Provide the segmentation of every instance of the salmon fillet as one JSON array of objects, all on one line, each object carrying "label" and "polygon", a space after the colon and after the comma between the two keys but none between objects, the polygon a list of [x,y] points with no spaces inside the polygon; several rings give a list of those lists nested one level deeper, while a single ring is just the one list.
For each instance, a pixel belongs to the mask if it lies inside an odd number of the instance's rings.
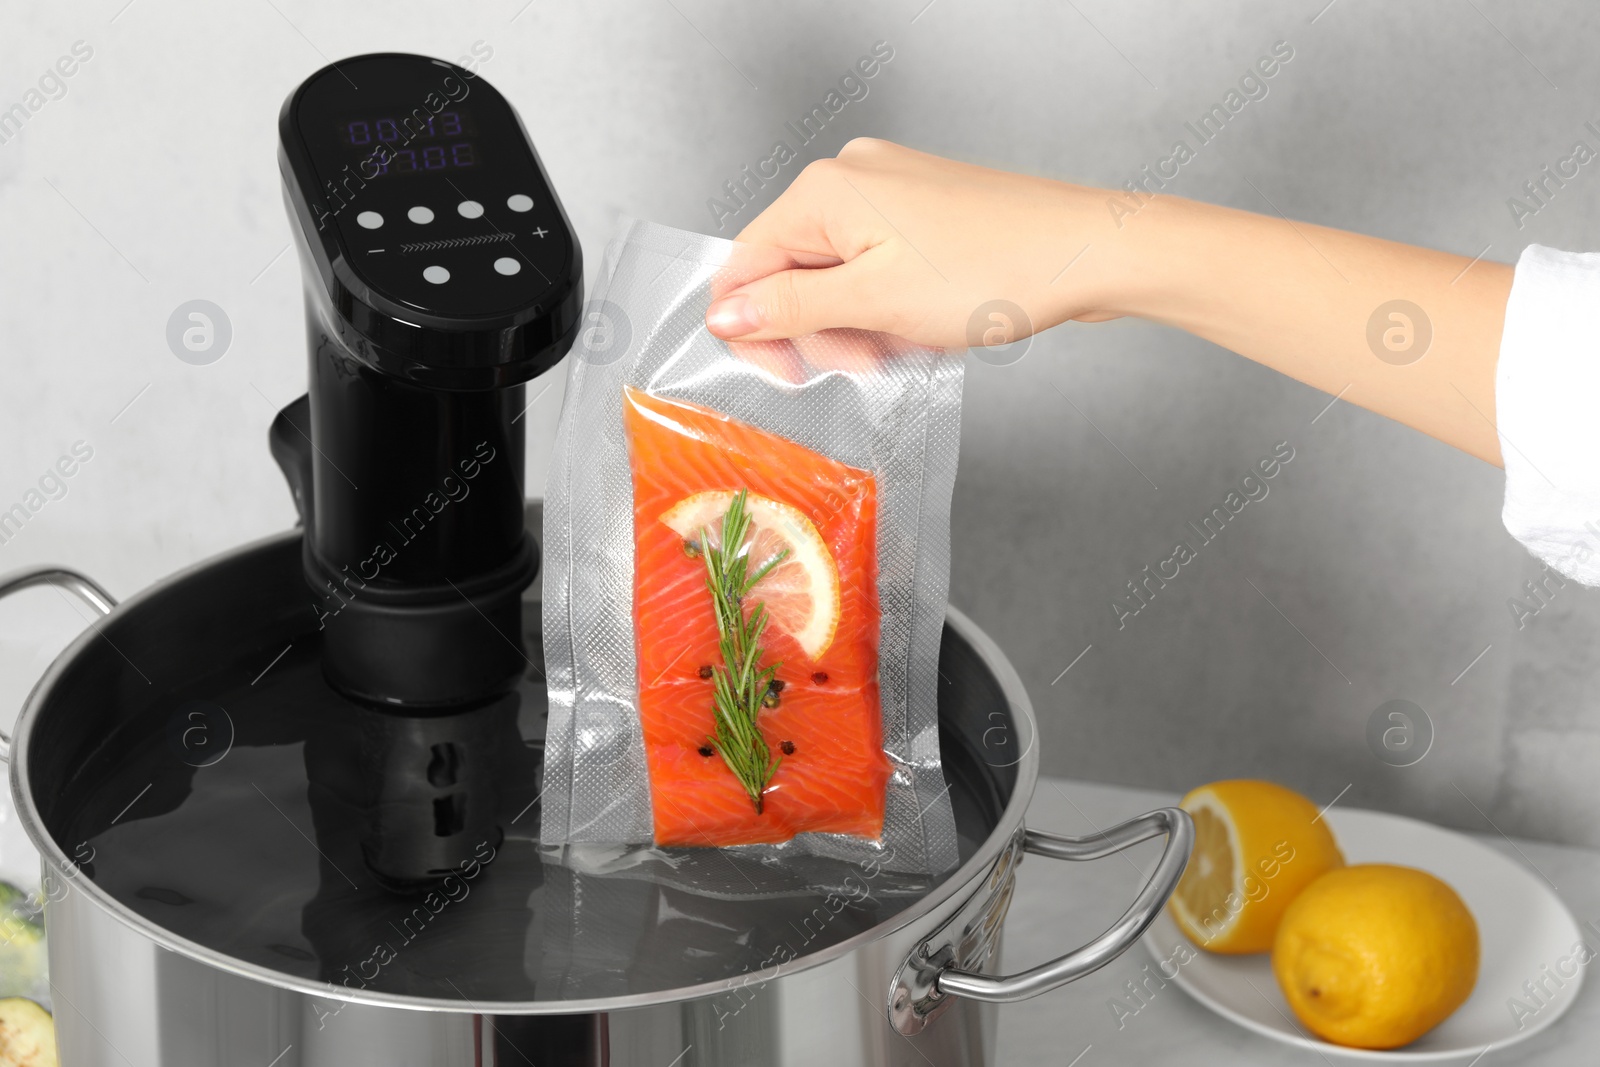
[{"label": "salmon fillet", "polygon": [[[877,664],[880,619],[876,574],[877,487],[872,475],[707,408],[626,388],[623,406],[633,483],[635,536],[634,615],[639,681],[639,707],[650,778],[655,842],[664,846],[715,846],[784,841],[801,832],[832,832],[877,839],[882,833],[886,785],[893,769],[883,750]],[[813,661],[792,636],[771,625],[763,638],[763,664],[778,663],[778,705],[764,710],[756,723],[766,743],[783,757],[757,811],[742,784],[707,743],[714,730],[713,686],[708,668],[723,663],[704,561],[685,551],[685,540],[660,519],[675,505],[699,492],[741,490],[795,507],[813,523],[833,556],[840,586],[839,620],[833,639]]]}]

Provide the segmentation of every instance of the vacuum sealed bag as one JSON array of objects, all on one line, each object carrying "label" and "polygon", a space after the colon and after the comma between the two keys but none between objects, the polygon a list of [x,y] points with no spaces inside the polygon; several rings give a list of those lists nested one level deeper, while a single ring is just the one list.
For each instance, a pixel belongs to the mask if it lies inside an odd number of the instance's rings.
[{"label": "vacuum sealed bag", "polygon": [[947,593],[950,497],[958,458],[961,357],[865,331],[833,330],[786,342],[725,343],[706,331],[703,315],[714,296],[775,270],[805,265],[799,257],[633,220],[608,250],[570,371],[545,505],[543,609],[549,703],[541,836],[546,845],[738,846],[876,862],[887,869],[939,874],[956,864],[956,836],[940,759],[937,703],[938,659]]}]

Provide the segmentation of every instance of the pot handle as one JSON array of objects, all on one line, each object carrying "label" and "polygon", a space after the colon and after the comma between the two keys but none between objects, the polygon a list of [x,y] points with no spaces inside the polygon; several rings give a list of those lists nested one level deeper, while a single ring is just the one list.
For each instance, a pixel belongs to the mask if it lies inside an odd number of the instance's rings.
[{"label": "pot handle", "polygon": [[1171,807],[1154,810],[1094,836],[1068,837],[1030,829],[1026,831],[1024,851],[1057,859],[1076,861],[1102,858],[1164,833],[1169,840],[1153,873],[1125,914],[1095,940],[1048,963],[1014,975],[994,977],[949,968],[942,971],[934,983],[940,993],[996,1003],[1008,1003],[1027,999],[1082,977],[1106,965],[1133,945],[1157,916],[1183,874],[1193,846],[1194,831],[1191,816],[1181,809]]},{"label": "pot handle", "polygon": [[1013,975],[991,976],[956,968],[952,938],[961,934],[948,928],[936,934],[908,959],[891,993],[890,1017],[897,1030],[906,1035],[921,1031],[950,997],[963,997],[993,1003],[1010,1003],[1028,999],[1087,975],[1111,962],[1134,944],[1147,929],[1178,884],[1188,862],[1194,842],[1194,823],[1187,812],[1172,806],[1151,811],[1091,836],[1069,837],[1031,829],[1024,831],[1024,851],[1057,859],[1077,861],[1099,859],[1163,834],[1168,840],[1154,871],[1126,913],[1095,940],[1040,966]]},{"label": "pot handle", "polygon": [[[16,570],[0,576],[0,599],[33,586],[48,584],[73,593],[103,616],[110,613],[118,602],[97,583],[88,577],[70,569],[54,565],[41,565]],[[10,753],[10,736],[4,731],[0,731],[0,762],[8,762]]]}]

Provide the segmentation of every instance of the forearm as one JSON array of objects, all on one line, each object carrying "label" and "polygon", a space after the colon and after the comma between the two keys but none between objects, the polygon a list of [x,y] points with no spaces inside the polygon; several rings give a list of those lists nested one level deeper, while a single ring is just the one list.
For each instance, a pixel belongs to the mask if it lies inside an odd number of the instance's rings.
[{"label": "forearm", "polygon": [[[1502,463],[1495,428],[1495,368],[1513,268],[1347,232],[1169,197],[1158,197],[1124,223],[1125,247],[1107,250],[1129,260],[1124,304],[1107,310],[1139,316],[1186,330],[1297,379],[1438,438],[1491,463]],[[1402,308],[1373,318],[1380,308],[1400,299],[1421,308],[1421,317]]]},{"label": "forearm", "polygon": [[[1118,218],[1106,208],[1112,191],[994,170],[940,158],[882,141],[859,139],[848,143],[836,159],[816,161],[740,235],[747,242],[828,257],[838,266],[778,271],[728,293],[708,310],[708,326],[718,337],[769,341],[842,326],[888,331],[924,344],[959,348],[996,333],[1006,340],[1071,319],[1094,321],[1130,314],[1184,329],[1328,392],[1402,422],[1496,464],[1501,461],[1495,419],[1495,368],[1512,271],[1506,266],[1163,195]],[[1391,319],[1379,309],[1399,299],[1417,306],[1422,314]],[[1022,314],[993,310],[1009,302]]]}]

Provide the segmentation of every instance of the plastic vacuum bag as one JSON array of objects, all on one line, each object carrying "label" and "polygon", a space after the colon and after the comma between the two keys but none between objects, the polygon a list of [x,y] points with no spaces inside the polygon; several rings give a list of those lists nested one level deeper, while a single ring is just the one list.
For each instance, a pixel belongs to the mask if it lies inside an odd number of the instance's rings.
[{"label": "plastic vacuum bag", "polygon": [[958,459],[961,357],[865,331],[833,330],[781,343],[725,343],[706,331],[703,315],[714,296],[775,270],[806,264],[801,257],[631,220],[608,249],[573,360],[545,502],[543,611],[549,697],[541,837],[546,846],[633,844],[734,846],[768,858],[807,853],[924,874],[942,874],[957,862],[956,833],[940,761],[937,702],[938,660],[948,584],[950,498]]}]

